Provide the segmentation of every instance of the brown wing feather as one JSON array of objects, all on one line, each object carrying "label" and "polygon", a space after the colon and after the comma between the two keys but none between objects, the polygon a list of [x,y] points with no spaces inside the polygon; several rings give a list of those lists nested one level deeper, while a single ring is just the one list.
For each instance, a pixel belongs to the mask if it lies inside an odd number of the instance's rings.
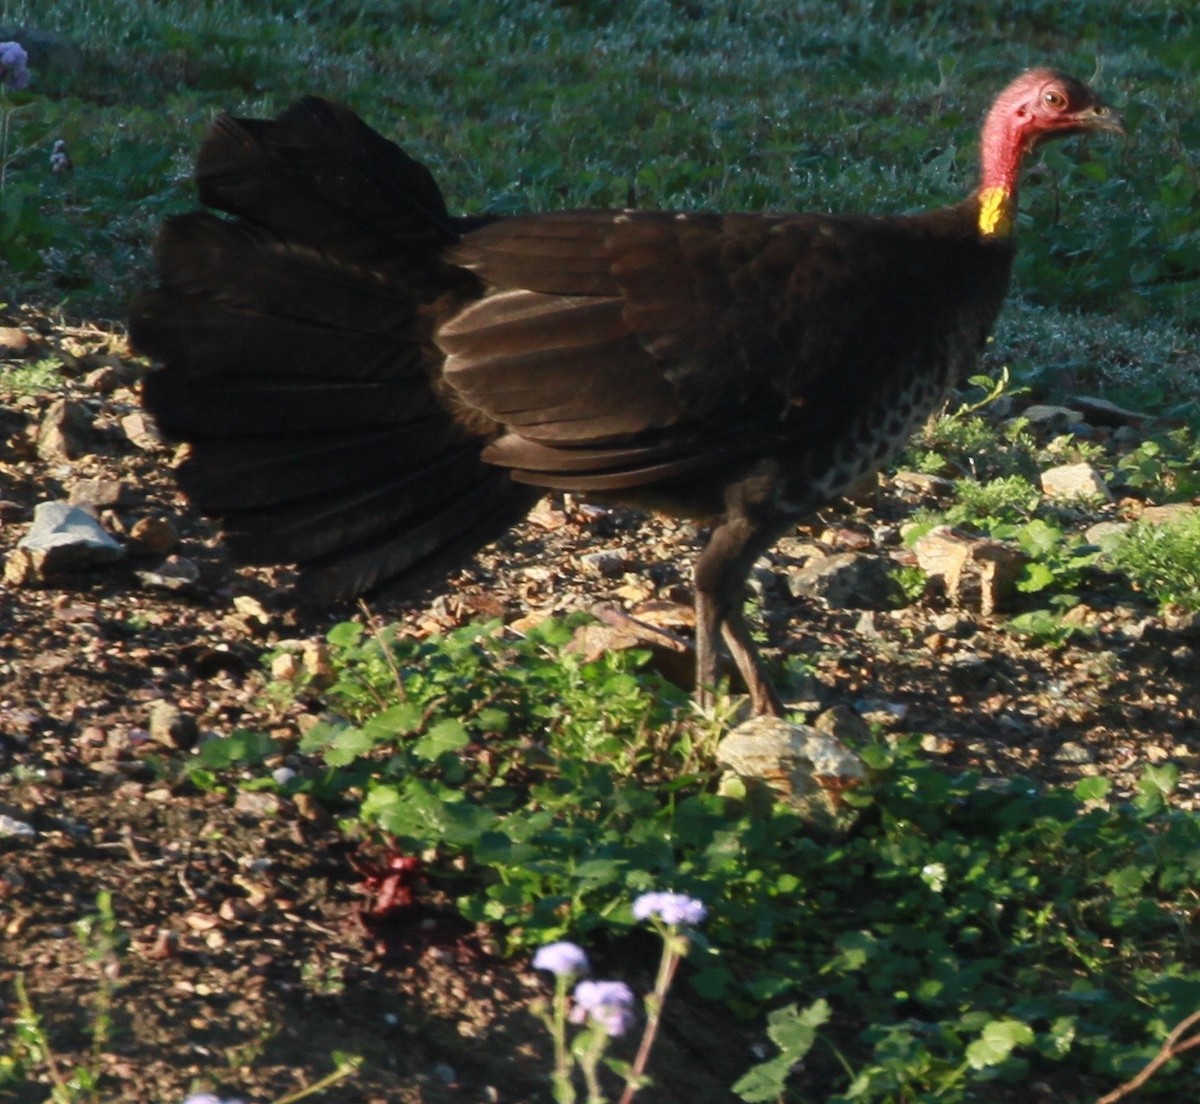
[{"label": "brown wing feather", "polygon": [[[511,431],[490,448],[485,458],[532,482],[581,489],[643,485],[722,465],[784,439],[820,441],[871,393],[888,393],[913,363],[932,363],[945,356],[945,327],[956,324],[978,256],[977,238],[966,234],[958,246],[952,225],[863,217],[676,214],[595,210],[505,219],[468,234],[450,255],[481,278],[489,293],[444,324],[435,340],[448,355],[444,378],[462,399]],[[649,438],[650,456],[628,446]],[[524,457],[519,440],[543,446]],[[979,297],[995,298],[991,284]]]},{"label": "brown wing feather", "polygon": [[619,298],[548,294],[523,290],[495,293],[468,307],[441,329],[436,340],[448,355],[442,377],[465,402],[531,439],[546,443],[573,444],[622,439],[649,429],[668,426],[680,418],[674,391],[623,322]]}]

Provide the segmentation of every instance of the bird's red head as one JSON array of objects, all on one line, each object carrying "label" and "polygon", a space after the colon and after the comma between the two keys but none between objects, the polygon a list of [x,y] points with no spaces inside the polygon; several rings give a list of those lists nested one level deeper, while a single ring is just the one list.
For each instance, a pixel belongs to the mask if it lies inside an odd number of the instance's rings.
[{"label": "bird's red head", "polygon": [[997,97],[985,125],[985,136],[991,131],[1017,144],[1022,154],[1042,140],[1092,130],[1123,132],[1120,118],[1085,84],[1067,75],[1048,69],[1032,69],[1022,74]]},{"label": "bird's red head", "polygon": [[983,131],[981,145],[982,168],[980,229],[986,235],[1007,233],[1011,225],[1011,205],[1015,197],[1020,167],[1024,157],[1042,141],[1090,131],[1124,133],[1121,118],[1087,85],[1065,74],[1050,69],[1040,68],[1025,71],[999,94],[988,114]]}]

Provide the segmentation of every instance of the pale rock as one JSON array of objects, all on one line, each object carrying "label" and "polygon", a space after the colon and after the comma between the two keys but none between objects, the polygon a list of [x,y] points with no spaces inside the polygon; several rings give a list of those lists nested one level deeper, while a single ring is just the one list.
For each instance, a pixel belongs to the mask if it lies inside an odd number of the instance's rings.
[{"label": "pale rock", "polygon": [[1088,544],[1096,546],[1106,553],[1111,553],[1128,531],[1131,523],[1111,520],[1105,520],[1094,524],[1086,528],[1084,536]]},{"label": "pale rock", "polygon": [[52,575],[113,563],[124,556],[124,549],[88,511],[65,502],[43,502],[36,507],[33,522],[29,530],[9,556],[5,568],[5,580],[15,585],[43,582]]},{"label": "pale rock", "polygon": [[1080,743],[1068,741],[1064,743],[1054,752],[1053,759],[1058,762],[1070,764],[1079,764],[1095,762],[1095,754],[1091,749]]},{"label": "pale rock", "polygon": [[887,559],[876,555],[847,552],[813,558],[802,567],[789,570],[787,580],[789,592],[795,597],[812,597],[821,599],[834,608],[866,610],[888,610],[895,605],[894,592]]},{"label": "pale rock", "polygon": [[1112,498],[1111,494],[1100,473],[1089,463],[1077,463],[1053,467],[1042,472],[1040,478],[1041,488],[1048,497],[1062,500],[1093,499],[1099,498],[1108,501]]},{"label": "pale rock", "polygon": [[626,552],[621,549],[608,549],[584,554],[580,558],[580,564],[584,571],[595,576],[610,578],[620,577],[625,572],[628,562]]},{"label": "pale rock", "polygon": [[941,581],[947,598],[957,605],[978,609],[982,616],[991,616],[1012,592],[1026,560],[1025,555],[1015,546],[1001,541],[970,536],[947,526],[937,526],[919,538],[913,548],[920,568],[930,577]]},{"label": "pale rock", "polygon": [[871,732],[869,726],[853,709],[846,705],[840,703],[824,711],[815,718],[811,727],[843,743],[862,743],[871,741]]},{"label": "pale rock", "polygon": [[654,594],[655,590],[653,583],[644,579],[637,579],[623,584],[614,591],[615,597],[619,598],[624,602],[632,604],[638,604],[648,599]]},{"label": "pale rock", "polygon": [[1100,614],[1086,603],[1080,602],[1064,611],[1062,615],[1062,621],[1064,625],[1081,628],[1092,628],[1100,623]]},{"label": "pale rock", "polygon": [[955,481],[945,477],[914,471],[903,470],[896,473],[891,480],[897,489],[910,494],[935,497],[943,497],[954,493]]},{"label": "pale rock", "polygon": [[810,726],[793,724],[780,718],[761,716],[752,718],[731,731],[718,745],[716,757],[727,770],[722,780],[722,791],[731,794],[743,789],[752,801],[771,793],[815,827],[837,831],[849,829],[858,814],[844,803],[841,795],[863,783],[867,772],[860,758],[836,737]]},{"label": "pale rock", "polygon": [[1138,517],[1139,521],[1147,524],[1158,525],[1177,523],[1196,516],[1198,507],[1185,501],[1154,506],[1146,506]]},{"label": "pale rock", "polygon": [[120,422],[121,427],[127,438],[134,446],[143,451],[153,452],[165,448],[165,440],[151,417],[147,414],[140,412],[134,412],[123,417]]},{"label": "pale rock", "polygon": [[747,580],[748,589],[757,599],[764,599],[774,591],[778,582],[778,578],[772,567],[760,561],[752,567]]},{"label": "pale rock", "polygon": [[959,612],[949,611],[938,614],[931,618],[931,623],[936,630],[942,633],[959,637],[968,637],[974,634],[977,627],[972,619]]},{"label": "pale rock", "polygon": [[869,725],[877,725],[884,728],[893,728],[903,724],[908,715],[908,706],[902,703],[879,700],[864,699],[855,703],[865,723]]},{"label": "pale rock", "polygon": [[1200,611],[1186,609],[1174,606],[1167,606],[1162,613],[1163,623],[1167,630],[1187,640],[1194,639],[1200,639]]},{"label": "pale rock", "polygon": [[105,479],[84,479],[74,484],[69,491],[68,500],[70,504],[84,506],[97,510],[114,508],[126,497],[127,491],[126,485],[119,480]]},{"label": "pale rock", "polygon": [[696,622],[694,605],[690,603],[676,602],[663,599],[650,599],[641,603],[629,610],[629,615],[641,623],[654,628],[667,629],[683,628],[694,629]]},{"label": "pale rock", "polygon": [[872,538],[869,534],[843,526],[826,528],[819,536],[819,541],[835,550],[843,551],[860,552],[870,550],[872,543]]},{"label": "pale rock", "polygon": [[154,569],[139,570],[136,574],[143,586],[150,589],[160,589],[175,592],[188,590],[198,583],[200,576],[199,567],[192,561],[179,555],[170,555]]},{"label": "pale rock", "polygon": [[249,595],[237,595],[231,600],[234,608],[240,616],[262,625],[269,624],[270,616],[259,600]]},{"label": "pale rock", "polygon": [[279,796],[265,791],[238,791],[234,801],[234,807],[236,812],[259,818],[273,816],[278,813],[281,806]]},{"label": "pale rock", "polygon": [[18,359],[29,355],[33,345],[31,338],[22,330],[17,327],[3,326],[0,330],[0,359]]},{"label": "pale rock", "polygon": [[330,649],[324,640],[305,640],[301,650],[301,662],[304,673],[308,678],[313,689],[322,689],[332,684],[336,679],[336,673],[333,666]]},{"label": "pale rock", "polygon": [[195,746],[199,738],[199,729],[195,718],[172,703],[164,700],[159,700],[152,703],[149,709],[148,726],[151,740],[160,745],[173,749],[186,750]]},{"label": "pale rock", "polygon": [[1046,404],[1033,404],[1022,411],[1021,416],[1024,420],[1034,426],[1043,427],[1066,426],[1067,424],[1081,421],[1083,416],[1078,410],[1062,406]]},{"label": "pale rock", "polygon": [[880,611],[866,610],[861,612],[854,626],[854,632],[871,640],[878,640],[883,637],[876,619]]},{"label": "pale rock", "polygon": [[103,365],[88,372],[83,381],[85,386],[99,394],[108,395],[112,394],[120,384],[120,373],[113,365]]},{"label": "pale rock", "polygon": [[38,427],[36,438],[36,451],[39,459],[48,463],[56,463],[73,460],[87,453],[92,443],[92,413],[84,404],[66,399],[58,399],[49,406]]},{"label": "pale rock", "polygon": [[0,813],[0,838],[32,838],[37,834],[35,829],[27,823],[5,814]]}]

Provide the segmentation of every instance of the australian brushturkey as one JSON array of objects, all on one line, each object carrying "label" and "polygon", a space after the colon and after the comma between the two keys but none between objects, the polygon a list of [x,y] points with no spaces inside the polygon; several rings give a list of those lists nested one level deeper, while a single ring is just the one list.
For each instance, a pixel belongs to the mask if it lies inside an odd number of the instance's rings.
[{"label": "australian brushturkey", "polygon": [[444,570],[518,521],[546,487],[712,520],[712,536],[695,567],[697,686],[713,686],[722,634],[761,714],[781,711],[742,616],[743,588],[753,561],[790,526],[888,459],[973,364],[999,310],[1009,282],[1019,168],[1040,140],[1094,130],[1120,131],[1120,121],[1085,84],[1042,68],[1024,73],[999,95],[983,126],[981,185],[960,204],[916,216],[715,214],[590,209],[504,218],[451,217],[429,172],[342,106],[308,97],[272,121],[220,117],[201,146],[197,172],[200,201],[234,218],[199,211],[167,221],[157,245],[158,286],[137,299],[130,326],[135,347],[164,363],[145,380],[145,404],[168,435],[191,445],[178,480],[200,511],[221,518],[232,554],[249,563],[298,562],[305,596],[319,602],[346,599],[390,582]]}]

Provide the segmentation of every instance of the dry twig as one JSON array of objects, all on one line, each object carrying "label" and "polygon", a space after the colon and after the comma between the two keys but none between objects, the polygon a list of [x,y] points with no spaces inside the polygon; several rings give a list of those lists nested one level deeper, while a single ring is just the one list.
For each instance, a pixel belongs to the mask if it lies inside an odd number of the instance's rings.
[{"label": "dry twig", "polygon": [[1185,1039],[1182,1038],[1188,1030],[1200,1023],[1200,1010],[1187,1017],[1176,1026],[1167,1037],[1156,1056],[1135,1076],[1098,1100],[1095,1104],[1114,1104],[1142,1086],[1167,1062],[1188,1050],[1200,1045],[1200,1033]]}]

